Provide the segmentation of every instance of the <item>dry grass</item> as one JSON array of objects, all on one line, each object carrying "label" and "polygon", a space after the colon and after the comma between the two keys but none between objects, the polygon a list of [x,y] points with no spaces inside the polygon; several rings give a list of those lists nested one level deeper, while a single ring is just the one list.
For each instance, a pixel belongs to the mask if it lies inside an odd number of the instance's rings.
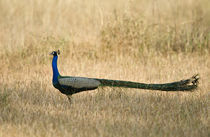
[{"label": "dry grass", "polygon": [[[0,136],[46,136],[140,136],[181,136],[204,136],[209,136],[209,124],[210,54],[209,40],[210,36],[210,0],[189,0],[185,1],[179,0],[148,0],[122,0],[118,1],[104,0],[67,0],[59,1],[55,0],[47,1],[38,0],[34,1],[22,0],[0,0],[0,64]],[[136,81],[150,83],[161,83],[174,81],[187,78],[194,74],[199,73],[201,77],[199,88],[193,92],[165,92],[145,90],[110,88],[105,88],[73,95],[73,104],[69,105],[66,97],[53,88],[51,82],[52,75],[51,64],[51,58],[47,53],[58,49],[62,50],[58,63],[61,74],[65,75],[82,76]]]}]

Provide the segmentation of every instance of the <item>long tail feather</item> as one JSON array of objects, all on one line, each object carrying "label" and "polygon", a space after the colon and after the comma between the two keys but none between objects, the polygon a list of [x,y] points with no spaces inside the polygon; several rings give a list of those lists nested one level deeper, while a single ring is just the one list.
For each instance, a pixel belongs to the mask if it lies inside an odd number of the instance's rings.
[{"label": "long tail feather", "polygon": [[140,83],[128,81],[113,80],[103,79],[95,79],[101,82],[100,86],[104,86],[119,87],[132,88],[147,89],[154,90],[171,91],[182,91],[187,90],[189,91],[197,88],[197,86],[199,78],[198,74],[188,79],[175,82],[170,83],[158,84],[152,84]]}]

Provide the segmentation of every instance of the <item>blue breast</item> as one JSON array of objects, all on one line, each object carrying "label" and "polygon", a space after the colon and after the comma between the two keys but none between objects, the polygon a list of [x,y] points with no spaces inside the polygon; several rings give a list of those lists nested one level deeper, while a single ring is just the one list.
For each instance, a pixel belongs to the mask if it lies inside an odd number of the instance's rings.
[{"label": "blue breast", "polygon": [[60,75],[57,67],[57,62],[58,56],[54,56],[52,61],[53,75],[53,81],[52,79],[53,85],[58,83],[58,76]]}]

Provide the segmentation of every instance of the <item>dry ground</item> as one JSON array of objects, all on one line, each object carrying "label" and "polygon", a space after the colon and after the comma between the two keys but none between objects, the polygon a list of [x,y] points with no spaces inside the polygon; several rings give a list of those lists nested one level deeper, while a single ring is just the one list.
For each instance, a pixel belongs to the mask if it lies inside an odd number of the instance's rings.
[{"label": "dry ground", "polygon": [[[209,45],[210,33],[210,0],[190,0],[186,1],[178,0],[148,0],[67,0],[59,1],[55,0],[47,1],[38,0],[34,1],[22,0],[0,0],[0,75],[0,136],[21,136],[25,137],[42,136],[46,137],[61,136],[97,136],[151,136],[156,137],[173,136],[197,136],[206,137],[210,135],[209,126],[210,61],[210,49]],[[67,98],[52,87],[52,73],[50,51],[58,49],[62,50],[58,62],[60,73],[64,75],[81,76],[125,80],[149,83],[162,83],[180,80],[199,73],[201,78],[199,88],[192,92],[168,92],[144,90],[113,88],[102,88],[92,91],[73,95],[73,103],[69,105]]]}]

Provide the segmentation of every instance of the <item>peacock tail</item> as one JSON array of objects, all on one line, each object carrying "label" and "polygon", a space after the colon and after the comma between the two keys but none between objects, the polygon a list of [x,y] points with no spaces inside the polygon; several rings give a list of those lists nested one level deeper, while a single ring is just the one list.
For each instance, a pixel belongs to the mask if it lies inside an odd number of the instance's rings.
[{"label": "peacock tail", "polygon": [[[95,79],[101,82],[100,86],[120,87],[129,88],[147,89],[152,90],[172,91],[185,90],[191,90],[196,88],[197,86],[196,81],[198,80],[198,75],[196,75],[191,78],[186,80],[183,80],[175,82],[170,83],[158,84],[150,84],[142,83],[127,81],[116,80],[100,79]],[[196,83],[192,83],[194,82],[195,82]]]}]

